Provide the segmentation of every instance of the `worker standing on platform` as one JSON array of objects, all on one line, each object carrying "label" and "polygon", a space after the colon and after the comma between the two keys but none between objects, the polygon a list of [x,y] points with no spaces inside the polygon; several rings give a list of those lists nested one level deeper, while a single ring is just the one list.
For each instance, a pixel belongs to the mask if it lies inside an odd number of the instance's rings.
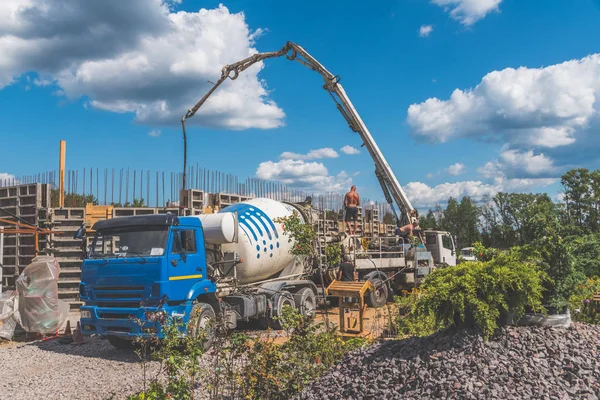
[{"label": "worker standing on platform", "polygon": [[[360,196],[356,191],[356,187],[357,186],[353,185],[348,193],[347,192],[344,199],[345,215],[345,221],[350,235],[355,235],[357,228],[358,208],[360,205]],[[352,231],[350,224],[351,219],[354,221],[354,228]]]}]

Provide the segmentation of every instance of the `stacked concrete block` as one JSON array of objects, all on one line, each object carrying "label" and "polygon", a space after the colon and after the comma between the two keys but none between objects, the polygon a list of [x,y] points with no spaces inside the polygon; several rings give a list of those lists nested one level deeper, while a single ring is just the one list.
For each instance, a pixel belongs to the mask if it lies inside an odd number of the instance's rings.
[{"label": "stacked concrete block", "polygon": [[379,211],[376,209],[365,209],[365,216],[363,222],[363,226],[366,234],[372,236],[379,235]]},{"label": "stacked concrete block", "polygon": [[214,203],[220,210],[230,205],[238,203],[243,201],[250,200],[252,197],[235,194],[225,193],[219,193],[215,195],[215,199]]},{"label": "stacked concrete block", "polygon": [[185,211],[184,215],[199,215],[203,213],[206,207],[210,204],[209,199],[209,194],[201,190],[189,189],[185,190],[180,190],[180,202],[181,206]]},{"label": "stacked concrete block", "polygon": [[[356,234],[361,236],[365,231],[364,220],[363,209],[362,207],[358,207],[357,227]],[[342,232],[346,232],[347,230],[346,224],[344,220],[345,216],[344,210],[340,210],[338,214],[339,228]],[[352,220],[351,224],[354,225],[354,223]]]},{"label": "stacked concrete block", "polygon": [[[45,209],[50,204],[50,186],[37,183],[4,187],[0,188],[0,218],[23,224],[30,224],[44,229],[47,216]],[[4,237],[3,256],[3,271],[2,284],[9,287],[13,287],[16,278],[31,261],[35,255],[35,238],[33,234],[23,234],[5,233]],[[0,226],[3,226],[5,230],[28,229],[27,227],[18,227],[13,224],[0,222]],[[38,235],[38,249],[44,249],[46,241],[46,235]]]},{"label": "stacked concrete block", "polygon": [[79,297],[79,287],[83,254],[82,244],[80,239],[73,239],[75,233],[85,222],[86,213],[85,208],[54,208],[49,210],[49,224],[54,231],[60,232],[51,235],[52,254],[56,257],[59,262],[61,269],[58,282],[59,294],[59,298],[69,303],[72,310],[78,309],[81,304]]}]

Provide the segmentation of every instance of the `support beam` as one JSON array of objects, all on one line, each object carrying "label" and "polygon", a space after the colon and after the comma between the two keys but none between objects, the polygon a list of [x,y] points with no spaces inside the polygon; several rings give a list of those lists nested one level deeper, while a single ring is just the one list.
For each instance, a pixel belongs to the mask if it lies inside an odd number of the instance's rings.
[{"label": "support beam", "polygon": [[60,142],[59,165],[59,208],[64,208],[65,185],[65,168],[66,146],[66,141],[62,140]]}]

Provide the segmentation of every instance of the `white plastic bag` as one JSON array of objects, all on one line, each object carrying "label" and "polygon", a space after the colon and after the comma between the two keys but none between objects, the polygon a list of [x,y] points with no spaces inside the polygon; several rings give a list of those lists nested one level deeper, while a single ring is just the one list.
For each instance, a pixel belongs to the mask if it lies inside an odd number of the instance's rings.
[{"label": "white plastic bag", "polygon": [[58,298],[58,279],[60,268],[58,261],[53,256],[38,256],[32,260],[31,264],[27,266],[16,281],[16,286],[19,297],[18,307],[20,318],[19,322],[25,331],[46,334],[52,334],[57,332],[65,321],[69,313],[69,305]]},{"label": "white plastic bag", "polygon": [[12,340],[19,316],[18,315],[18,299],[16,291],[8,291],[0,294],[0,337],[8,340]]}]

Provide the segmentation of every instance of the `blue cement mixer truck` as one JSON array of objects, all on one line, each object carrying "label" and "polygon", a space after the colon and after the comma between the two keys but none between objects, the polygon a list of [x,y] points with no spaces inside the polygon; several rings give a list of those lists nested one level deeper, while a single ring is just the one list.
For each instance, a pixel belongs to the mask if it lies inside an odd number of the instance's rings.
[{"label": "blue cement mixer truck", "polygon": [[258,320],[265,327],[280,328],[277,318],[286,304],[299,310],[304,314],[314,313],[317,305],[317,287],[307,276],[302,258],[290,254],[292,243],[284,233],[284,225],[274,221],[298,211],[304,220],[306,213],[298,206],[264,198],[258,198],[229,206],[218,213],[195,216],[178,216],[170,214],[149,215],[115,218],[96,222],[93,227],[95,234],[83,265],[79,296],[84,303],[80,310],[82,333],[106,335],[111,344],[118,348],[130,347],[133,337],[152,334],[160,336],[160,325],[148,317],[149,313],[160,311],[187,325],[191,315],[198,315],[198,326],[203,327],[217,316],[223,318],[229,328],[235,328],[238,321]]}]

